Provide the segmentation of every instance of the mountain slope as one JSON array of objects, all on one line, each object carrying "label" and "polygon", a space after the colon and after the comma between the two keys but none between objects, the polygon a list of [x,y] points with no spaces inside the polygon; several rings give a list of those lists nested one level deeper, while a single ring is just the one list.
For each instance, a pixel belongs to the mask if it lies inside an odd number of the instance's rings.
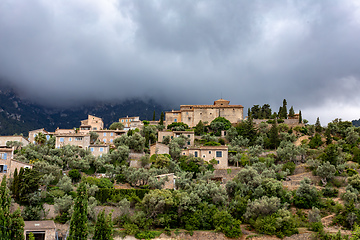
[{"label": "mountain slope", "polygon": [[24,133],[22,134],[27,135],[28,131],[40,128],[44,128],[49,131],[54,131],[57,127],[62,128],[68,128],[79,127],[81,120],[86,119],[88,114],[94,115],[102,118],[106,128],[113,122],[118,121],[118,117],[131,116],[139,116],[141,120],[152,120],[154,110],[155,110],[157,120],[160,116],[160,113],[166,109],[152,100],[146,102],[141,100],[129,100],[119,103],[96,103],[89,106],[84,106],[71,109],[53,109],[36,104],[20,99],[12,90],[6,89],[0,89],[0,135],[10,135]]}]

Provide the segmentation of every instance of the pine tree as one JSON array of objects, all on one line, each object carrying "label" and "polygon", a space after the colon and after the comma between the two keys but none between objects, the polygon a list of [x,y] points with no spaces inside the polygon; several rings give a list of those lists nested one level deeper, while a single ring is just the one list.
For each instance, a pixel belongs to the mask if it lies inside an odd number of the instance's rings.
[{"label": "pine tree", "polygon": [[275,120],[273,124],[272,125],[272,126],[269,131],[269,135],[270,147],[271,148],[275,149],[276,148],[279,146],[279,139],[278,128],[276,120]]},{"label": "pine tree", "polygon": [[204,125],[202,121],[200,120],[196,126],[195,127],[194,131],[195,135],[199,136],[203,134],[204,132]]},{"label": "pine tree", "polygon": [[155,121],[155,113],[156,115],[155,111],[155,109],[153,113],[153,117],[152,121]]},{"label": "pine tree", "polygon": [[93,239],[96,240],[113,240],[112,235],[113,230],[113,226],[111,218],[111,212],[105,219],[105,210],[104,210],[98,214],[97,220],[95,228],[95,231]]},{"label": "pine tree", "polygon": [[287,102],[285,98],[283,101],[282,111],[282,115],[281,113],[283,119],[287,119]]},{"label": "pine tree", "polygon": [[289,115],[288,116],[290,117],[294,117],[295,115],[295,111],[294,110],[292,105],[289,111]]},{"label": "pine tree", "polygon": [[319,133],[323,130],[322,129],[319,118],[318,116],[315,124],[315,131]]},{"label": "pine tree", "polygon": [[164,112],[161,112],[160,120],[159,125],[164,125]]},{"label": "pine tree", "polygon": [[69,240],[87,239],[88,233],[88,228],[87,221],[88,223],[87,215],[88,199],[86,187],[84,182],[81,182],[80,185],[77,190],[77,196],[74,202],[74,211],[71,218],[70,225]]},{"label": "pine tree", "polygon": [[302,123],[302,114],[300,109],[299,114],[299,123]]},{"label": "pine tree", "polygon": [[24,221],[21,216],[21,212],[19,208],[12,214],[10,214],[10,209],[11,201],[10,192],[6,185],[6,176],[4,176],[1,183],[0,188],[0,239],[5,239],[24,240]]}]

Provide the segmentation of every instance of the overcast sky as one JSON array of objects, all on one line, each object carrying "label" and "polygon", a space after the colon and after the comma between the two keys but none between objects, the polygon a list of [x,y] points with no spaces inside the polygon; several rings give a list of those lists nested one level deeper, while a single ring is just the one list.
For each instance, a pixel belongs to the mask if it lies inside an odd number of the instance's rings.
[{"label": "overcast sky", "polygon": [[0,0],[0,78],[10,83],[26,97],[36,99],[42,103],[59,105],[92,100],[123,100],[129,98],[153,98],[166,104],[171,108],[179,108],[179,104],[211,104],[220,97],[244,106],[245,110],[255,104],[269,103],[276,112],[284,99],[288,99],[288,109],[293,105],[296,111],[301,110],[304,117],[313,124],[318,116],[323,125],[336,118],[351,120],[360,118],[360,2],[355,0],[327,1],[299,0],[288,1],[252,0],[235,1],[157,0],[150,1],[82,0]]}]

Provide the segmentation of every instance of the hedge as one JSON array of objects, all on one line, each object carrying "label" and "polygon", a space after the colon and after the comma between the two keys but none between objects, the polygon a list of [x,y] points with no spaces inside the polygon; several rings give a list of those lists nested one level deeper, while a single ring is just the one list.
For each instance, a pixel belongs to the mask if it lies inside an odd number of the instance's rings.
[{"label": "hedge", "polygon": [[128,198],[134,195],[141,199],[143,199],[146,193],[147,193],[151,190],[147,189],[123,189],[105,188],[101,188],[96,192],[95,197],[99,202],[104,203],[109,199],[112,199],[113,196],[119,195],[123,198]]}]

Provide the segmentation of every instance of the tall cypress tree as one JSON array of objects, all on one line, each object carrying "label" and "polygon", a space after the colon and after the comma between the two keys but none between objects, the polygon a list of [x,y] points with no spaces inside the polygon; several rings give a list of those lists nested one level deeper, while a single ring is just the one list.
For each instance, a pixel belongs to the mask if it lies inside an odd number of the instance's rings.
[{"label": "tall cypress tree", "polygon": [[302,114],[300,109],[299,114],[299,123],[302,123]]},{"label": "tall cypress tree", "polygon": [[279,145],[280,140],[279,142],[278,128],[276,120],[275,120],[271,127],[269,131],[269,137],[270,145],[269,143],[270,148],[276,149]]},{"label": "tall cypress tree", "polygon": [[282,117],[283,119],[287,119],[287,103],[286,99],[283,100],[282,113]]},{"label": "tall cypress tree", "polygon": [[77,190],[77,196],[74,203],[74,211],[71,218],[70,225],[69,240],[72,240],[87,239],[88,233],[88,226],[87,221],[88,223],[87,215],[88,199],[86,187],[84,182],[81,182],[80,185]]},{"label": "tall cypress tree", "polygon": [[164,125],[164,112],[161,112],[160,120],[159,124],[162,125]]},{"label": "tall cypress tree", "polygon": [[10,214],[10,209],[11,201],[10,192],[6,185],[6,176],[4,176],[1,183],[0,188],[0,239],[4,239],[23,240],[24,238],[24,221],[21,216],[21,212],[19,208],[12,214]]},{"label": "tall cypress tree", "polygon": [[111,218],[111,213],[105,217],[105,210],[104,210],[98,214],[97,221],[95,227],[95,231],[93,239],[96,240],[113,240],[112,235],[113,230],[113,226]]},{"label": "tall cypress tree", "polygon": [[155,114],[156,116],[155,109],[153,113],[153,117],[152,121],[155,121]]}]

